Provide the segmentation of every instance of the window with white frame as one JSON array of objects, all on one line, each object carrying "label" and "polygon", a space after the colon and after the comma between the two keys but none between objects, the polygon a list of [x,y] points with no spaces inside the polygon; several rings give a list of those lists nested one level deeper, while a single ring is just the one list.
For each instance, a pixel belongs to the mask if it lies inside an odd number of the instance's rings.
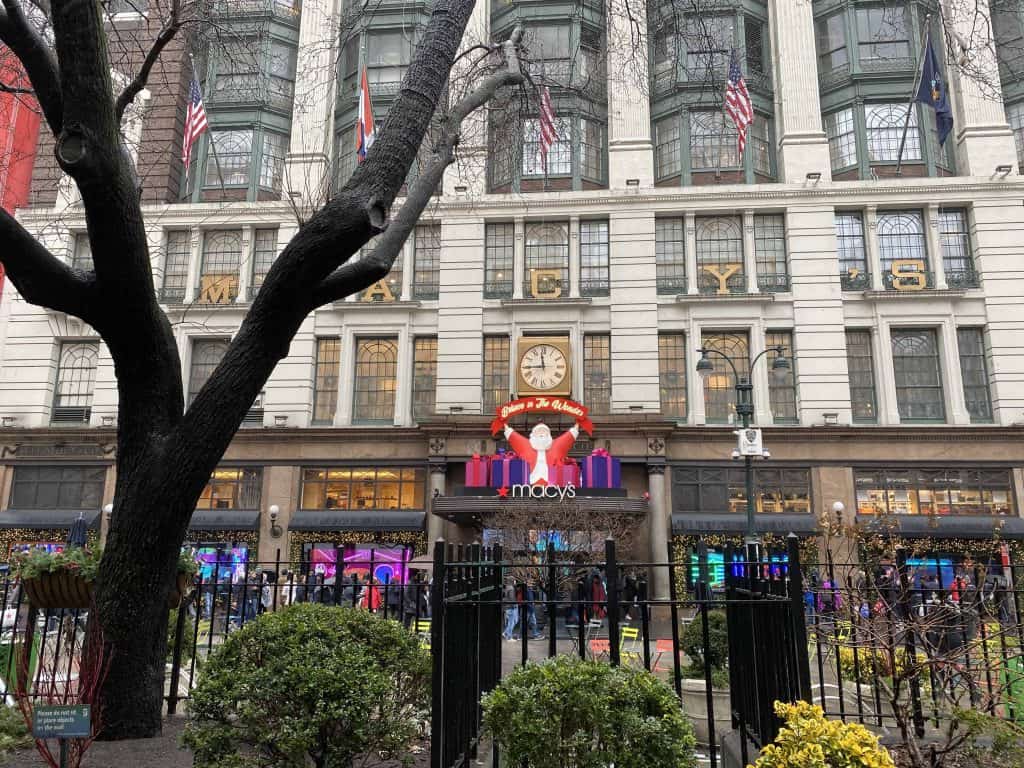
[{"label": "window with white frame", "polygon": [[414,237],[414,266],[412,291],[414,299],[434,300],[438,298],[439,287],[441,238],[441,224],[421,224],[416,227]]},{"label": "window with white frame", "polygon": [[862,329],[849,329],[845,332],[852,415],[853,422],[873,423],[877,421],[877,402],[871,331]]},{"label": "window with white frame", "polygon": [[678,115],[674,114],[657,121],[654,125],[655,153],[655,169],[656,177],[660,179],[678,175],[681,171],[680,138],[680,127]]},{"label": "window with white frame", "polygon": [[864,289],[869,288],[871,284],[867,261],[866,245],[864,235],[863,218],[860,212],[836,212],[835,219],[837,254],[839,259],[841,283],[844,290]]},{"label": "window with white frame", "polygon": [[[769,378],[769,401],[774,423],[798,423],[797,401],[796,362],[793,352],[793,331],[769,331],[765,337],[766,348],[779,347],[783,350],[782,354],[790,363],[789,369],[784,371],[771,371]],[[770,370],[773,362],[779,356],[779,352],[769,351],[766,362]]]},{"label": "window with white frame", "polygon": [[568,227],[566,223],[547,222],[528,225],[526,231],[524,284],[523,295],[528,298],[555,298],[568,295],[569,285],[569,248]]},{"label": "window with white frame", "polygon": [[243,243],[242,230],[209,230],[204,233],[202,257],[197,304],[225,304],[235,301],[238,291],[239,269],[242,258]]},{"label": "window with white frame", "polygon": [[410,28],[369,32],[366,36],[366,66],[367,78],[372,92],[380,95],[397,93],[406,70],[411,61],[415,42]]},{"label": "window with white frame", "polygon": [[555,139],[548,148],[546,170],[542,151],[541,129],[539,119],[526,119],[523,125],[523,143],[522,176],[571,175],[572,141],[571,121],[564,117],[554,117]]},{"label": "window with white frame", "polygon": [[987,359],[983,329],[976,327],[961,327],[956,330],[965,405],[972,423],[992,423],[993,416],[989,382]]},{"label": "window with white frame", "polygon": [[161,298],[167,302],[180,302],[184,301],[186,291],[188,270],[191,253],[191,233],[187,230],[173,230],[166,233],[164,268],[161,291]]},{"label": "window with white frame", "polygon": [[580,222],[580,293],[584,296],[608,296],[610,291],[609,248],[609,225],[607,220]]},{"label": "window with white frame", "polygon": [[484,298],[509,298],[513,295],[514,223],[487,223],[485,233],[485,255]]},{"label": "window with white frame", "polygon": [[193,339],[192,346],[188,393],[188,404],[191,405],[202,388],[207,382],[216,368],[220,363],[226,353],[229,343],[229,339]]},{"label": "window with white frame", "polygon": [[338,337],[321,337],[316,340],[316,353],[313,398],[313,424],[331,424],[334,420],[338,396],[341,341]]},{"label": "window with white frame", "polygon": [[681,294],[687,291],[685,248],[685,233],[684,218],[656,218],[655,244],[656,253],[657,292],[661,294]]},{"label": "window with white frame", "polygon": [[785,225],[784,215],[779,214],[756,214],[754,218],[754,233],[755,257],[759,289],[764,292],[781,292],[789,289]]},{"label": "window with white frame", "polygon": [[975,271],[965,209],[940,209],[938,213],[939,237],[947,285],[952,288],[969,288],[978,286],[978,279]]},{"label": "window with white frame", "polygon": [[394,419],[397,384],[398,340],[393,338],[359,338],[356,343],[355,377],[354,390],[353,421],[359,423],[381,422],[390,424]]},{"label": "window with white frame", "polygon": [[248,186],[250,179],[253,148],[253,132],[250,128],[242,130],[216,130],[209,133],[210,145],[207,150],[205,187],[227,187]]},{"label": "window with white frame", "polygon": [[738,136],[735,124],[719,111],[690,111],[690,162],[693,171],[740,168],[742,161],[738,148]]},{"label": "window with white frame", "polygon": [[937,334],[935,329],[893,329],[891,339],[894,374],[899,415],[902,422],[941,422],[945,420],[944,397]]},{"label": "window with white frame", "polygon": [[412,414],[414,419],[430,416],[434,414],[436,409],[437,349],[437,336],[417,336],[414,341],[413,377],[412,388]]},{"label": "window with white frame", "polygon": [[839,170],[855,166],[858,162],[856,132],[853,108],[846,108],[824,116],[825,127],[829,145],[831,166],[832,170]]},{"label": "window with white frame", "polygon": [[746,279],[744,267],[743,240],[742,228],[738,217],[697,217],[696,222],[696,265],[698,272],[698,286],[700,293],[710,294],[741,293],[746,292]]},{"label": "window with white frame", "polygon": [[928,274],[928,255],[923,216],[920,211],[895,211],[891,212],[879,212],[877,220],[877,229],[881,267],[884,282],[889,289],[898,290],[910,283],[916,285],[923,280],[925,286],[930,286],[932,282]]},{"label": "window with white frame", "polygon": [[252,262],[252,272],[249,293],[250,299],[254,298],[262,286],[265,277],[277,256],[277,250],[278,232],[277,228],[263,228],[254,230],[254,242]]},{"label": "window with white frame", "polygon": [[59,347],[58,364],[51,421],[56,424],[88,424],[91,412],[98,359],[98,344],[93,342],[79,342],[62,342]]},{"label": "window with white frame", "polygon": [[73,250],[71,264],[71,268],[83,271],[94,271],[94,265],[90,242],[88,233],[83,232],[74,234]]}]

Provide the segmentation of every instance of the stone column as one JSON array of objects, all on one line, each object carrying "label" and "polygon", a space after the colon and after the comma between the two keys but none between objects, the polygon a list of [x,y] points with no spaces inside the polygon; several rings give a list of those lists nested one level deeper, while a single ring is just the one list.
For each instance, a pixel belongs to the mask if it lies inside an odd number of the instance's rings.
[{"label": "stone column", "polygon": [[445,520],[432,514],[433,499],[435,495],[444,495],[446,487],[447,463],[445,457],[430,457],[429,462],[429,476],[428,491],[429,497],[426,527],[428,546],[428,552],[432,552],[433,544],[438,538],[448,538],[447,524]]},{"label": "stone column", "polygon": [[647,82],[647,55],[635,55],[636,42],[633,37],[633,28],[646,29],[645,3],[637,3],[629,19],[626,14],[613,12],[609,14],[607,31],[608,37],[607,85],[609,124],[608,137],[609,159],[609,184],[611,189],[625,189],[627,179],[639,180],[639,187],[653,187],[654,175],[649,96],[646,89],[636,87],[637,82]]},{"label": "stone column", "polygon": [[881,259],[877,236],[877,208],[873,206],[867,206],[864,217],[864,233],[866,254],[871,280],[870,288],[875,291],[882,290],[884,286],[881,263]]},{"label": "stone column", "polygon": [[687,288],[683,293],[692,294],[699,294],[699,285],[700,275],[698,271],[696,252],[696,232],[695,213],[687,212],[684,217],[685,247],[685,254],[686,274],[688,279]]},{"label": "stone column", "polygon": [[815,47],[812,42],[815,34],[812,4],[809,0],[769,0],[774,76],[775,104],[775,124],[779,150],[778,157],[779,181],[787,183],[804,183],[808,173],[820,173],[822,182],[831,180],[831,166],[827,139],[822,127]]},{"label": "stone column", "polygon": [[753,210],[744,210],[742,216],[743,246],[743,268],[746,279],[746,292],[752,294],[759,293],[755,248],[754,215]]},{"label": "stone column", "polygon": [[[649,457],[647,464],[649,491],[650,498],[648,515],[650,554],[650,563],[663,563],[668,561],[668,546],[670,531],[670,516],[669,505],[666,499],[666,463],[664,457]],[[651,578],[649,588],[649,594],[652,599],[667,599],[669,595],[669,569],[662,567],[651,568]]]}]

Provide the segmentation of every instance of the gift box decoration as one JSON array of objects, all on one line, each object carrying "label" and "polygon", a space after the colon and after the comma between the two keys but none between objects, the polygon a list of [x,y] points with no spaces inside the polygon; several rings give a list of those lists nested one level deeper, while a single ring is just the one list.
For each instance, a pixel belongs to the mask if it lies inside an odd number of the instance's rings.
[{"label": "gift box decoration", "polygon": [[490,463],[490,485],[497,488],[521,484],[527,484],[529,475],[529,468],[527,462],[517,456],[514,452],[499,450],[498,454],[492,457]]},{"label": "gift box decoration", "polygon": [[580,467],[575,460],[567,457],[550,469],[549,473],[553,485],[563,487],[571,485],[575,487],[581,487],[580,477],[581,479]]},{"label": "gift box decoration", "polygon": [[487,487],[489,479],[489,469],[491,457],[474,454],[470,460],[466,461],[465,466],[465,487]]},{"label": "gift box decoration", "polygon": [[613,457],[604,449],[595,449],[590,456],[584,458],[582,466],[582,488],[621,488],[621,464],[619,459]]}]

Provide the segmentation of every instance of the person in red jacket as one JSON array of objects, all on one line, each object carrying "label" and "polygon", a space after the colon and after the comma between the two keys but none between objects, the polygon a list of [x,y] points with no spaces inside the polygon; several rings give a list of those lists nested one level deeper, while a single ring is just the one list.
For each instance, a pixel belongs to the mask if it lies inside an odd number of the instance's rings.
[{"label": "person in red jacket", "polygon": [[531,468],[529,479],[530,485],[549,485],[549,472],[552,467],[567,456],[579,434],[579,427],[578,423],[553,441],[550,428],[545,423],[539,423],[531,429],[529,439],[518,433],[510,426],[506,425],[504,433],[511,447],[517,454],[528,462]]}]

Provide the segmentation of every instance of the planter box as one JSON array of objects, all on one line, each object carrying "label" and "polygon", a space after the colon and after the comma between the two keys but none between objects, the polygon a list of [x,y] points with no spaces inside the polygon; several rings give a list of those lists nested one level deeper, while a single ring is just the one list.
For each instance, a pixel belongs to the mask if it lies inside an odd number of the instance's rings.
[{"label": "planter box", "polygon": [[30,603],[37,607],[47,609],[87,609],[91,605],[93,593],[93,583],[84,579],[80,575],[62,571],[42,574],[37,577],[23,580],[23,586]]},{"label": "planter box", "polygon": [[[705,680],[701,679],[684,679],[682,681],[682,703],[684,711],[691,720],[698,743],[709,744],[709,726],[707,712]],[[716,741],[720,744],[724,735],[732,730],[730,693],[729,689],[712,688],[714,722]]]}]

